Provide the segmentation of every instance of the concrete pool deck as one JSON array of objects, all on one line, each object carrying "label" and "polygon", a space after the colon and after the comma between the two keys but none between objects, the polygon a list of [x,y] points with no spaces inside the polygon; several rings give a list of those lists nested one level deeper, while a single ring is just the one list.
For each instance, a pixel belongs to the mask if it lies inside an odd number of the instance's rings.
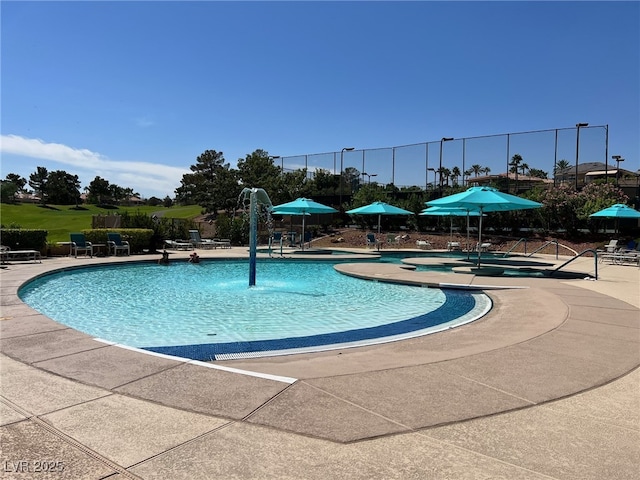
[{"label": "concrete pool deck", "polygon": [[[39,263],[12,263],[0,272],[0,363],[0,445],[3,462],[0,478],[24,478],[28,469],[34,478],[201,478],[400,478],[637,479],[640,450],[640,269],[634,266],[598,264],[599,281],[512,277],[479,277],[471,274],[415,272],[392,265],[355,263],[341,266],[350,273],[380,280],[487,286],[495,307],[485,318],[466,326],[433,335],[381,345],[310,354],[216,362],[213,366],[150,355],[99,342],[36,313],[17,299],[17,288],[30,278],[53,269],[146,259],[137,255],[129,258],[52,258]],[[247,257],[246,249],[199,250],[200,257]],[[593,274],[594,258],[580,258],[569,269]],[[171,260],[186,261],[190,252],[173,253]],[[35,468],[49,468],[48,474],[34,472]]]}]

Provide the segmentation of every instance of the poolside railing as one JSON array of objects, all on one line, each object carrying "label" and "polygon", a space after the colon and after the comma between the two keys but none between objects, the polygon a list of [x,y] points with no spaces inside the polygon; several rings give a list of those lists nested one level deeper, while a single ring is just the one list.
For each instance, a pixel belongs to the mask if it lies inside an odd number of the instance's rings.
[{"label": "poolside railing", "polygon": [[587,253],[594,253],[594,266],[595,280],[598,280],[598,253],[596,249],[586,249],[575,256],[571,258],[551,271],[552,272],[556,272],[565,266]]}]

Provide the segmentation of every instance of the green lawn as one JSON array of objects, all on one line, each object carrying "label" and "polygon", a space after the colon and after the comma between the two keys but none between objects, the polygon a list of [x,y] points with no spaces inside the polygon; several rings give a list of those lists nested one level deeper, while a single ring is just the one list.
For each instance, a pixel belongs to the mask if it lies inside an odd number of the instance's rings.
[{"label": "green lawn", "polygon": [[83,210],[75,210],[73,206],[65,205],[61,206],[49,205],[45,207],[38,205],[26,204],[0,204],[0,221],[3,228],[18,227],[28,229],[43,229],[48,231],[47,242],[68,241],[70,232],[78,232],[84,229],[90,229],[92,225],[92,215],[100,214],[105,215],[119,213],[126,211],[133,213],[138,212],[149,214],[161,212],[167,217],[174,218],[191,219],[201,214],[201,207],[197,205],[172,207],[168,208],[158,206],[154,207],[146,206],[119,207],[115,209],[109,209],[99,208],[94,205],[83,205]]}]

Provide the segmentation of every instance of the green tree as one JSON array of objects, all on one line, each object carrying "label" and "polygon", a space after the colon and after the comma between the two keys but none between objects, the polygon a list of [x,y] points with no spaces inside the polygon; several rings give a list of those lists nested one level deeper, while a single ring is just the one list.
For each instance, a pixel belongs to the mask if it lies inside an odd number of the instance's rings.
[{"label": "green tree", "polygon": [[87,202],[93,204],[102,204],[110,198],[110,186],[109,182],[105,179],[101,178],[100,176],[96,176],[90,183],[87,188],[88,192]]},{"label": "green tree", "polygon": [[177,201],[181,203],[196,203],[204,208],[206,212],[216,214],[221,208],[229,212],[235,210],[241,189],[239,184],[237,171],[230,169],[229,164],[225,162],[223,153],[212,150],[207,150],[196,158],[196,164],[189,167],[193,173],[183,175],[180,186],[175,191]]},{"label": "green tree", "polygon": [[455,185],[459,184],[458,183],[458,178],[462,175],[461,171],[459,167],[455,166],[452,170],[451,173],[452,183]]},{"label": "green tree", "polygon": [[477,177],[483,172],[483,168],[482,166],[478,164],[473,164],[470,169],[476,178]]},{"label": "green tree", "polygon": [[5,180],[0,181],[0,203],[15,203],[15,196],[18,191],[18,188],[16,184],[12,182],[5,179]]},{"label": "green tree", "polygon": [[29,184],[40,198],[40,203],[45,204],[46,200],[47,183],[48,175],[48,170],[44,167],[38,166],[36,172],[30,174],[29,179]]},{"label": "green tree", "polygon": [[78,206],[80,198],[80,182],[78,176],[70,174],[62,170],[59,170],[49,173],[46,185],[46,190],[47,202],[59,205],[74,205]]},{"label": "green tree", "polygon": [[5,203],[12,203],[15,201],[15,197],[16,193],[24,191],[24,188],[27,183],[27,180],[17,174],[9,173],[4,180],[0,181],[0,202]]},{"label": "green tree", "polygon": [[281,169],[274,164],[273,158],[269,156],[268,152],[258,149],[251,154],[246,156],[245,159],[239,159],[237,163],[238,167],[238,175],[243,187],[264,189],[267,193],[275,191],[279,188],[281,173]]},{"label": "green tree", "polygon": [[515,191],[517,194],[518,190],[518,173],[520,166],[520,165],[523,161],[522,155],[518,154],[514,154],[509,163],[510,167],[511,167],[509,171],[511,173],[515,173]]},{"label": "green tree", "polygon": [[565,173],[571,165],[570,164],[566,159],[561,159],[561,160],[557,162],[554,168],[554,179],[557,178],[558,174],[560,174],[560,182],[564,182]]},{"label": "green tree", "polygon": [[14,173],[10,173],[6,175],[5,181],[10,182],[16,185],[17,189],[19,192],[23,191],[27,183],[27,180],[19,175]]},{"label": "green tree", "polygon": [[275,205],[288,202],[300,197],[310,197],[313,192],[313,186],[312,182],[308,181],[307,174],[307,169],[298,169],[300,170],[288,171],[282,176],[282,186],[279,192],[273,194],[269,193],[272,202]]},{"label": "green tree", "polygon": [[313,177],[314,193],[318,195],[334,195],[338,193],[339,183],[339,176],[332,173],[328,170],[322,169],[316,169],[315,173]]},{"label": "green tree", "polygon": [[536,178],[547,179],[548,177],[548,172],[546,172],[540,169],[533,168],[529,170],[529,175]]}]

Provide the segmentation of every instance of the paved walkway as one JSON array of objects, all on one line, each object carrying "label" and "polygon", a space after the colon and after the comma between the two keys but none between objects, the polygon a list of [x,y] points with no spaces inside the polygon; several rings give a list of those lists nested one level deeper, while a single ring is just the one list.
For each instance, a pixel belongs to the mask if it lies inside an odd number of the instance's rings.
[{"label": "paved walkway", "polygon": [[[340,266],[344,273],[386,281],[414,282],[422,285],[457,284],[485,289],[495,306],[485,318],[472,324],[435,335],[381,345],[311,354],[240,360],[208,364],[146,354],[97,341],[36,313],[17,299],[17,288],[26,280],[50,270],[107,262],[134,261],[145,257],[103,259],[48,258],[41,263],[14,263],[1,271],[0,372],[0,415],[1,452],[0,478],[137,478],[152,479],[287,478],[476,479],[480,478],[531,479],[639,479],[640,443],[640,272],[638,267],[600,264],[598,281],[492,277],[410,271],[394,265],[354,263]],[[246,249],[199,251],[201,258],[246,256]],[[574,261],[570,270],[594,274],[593,258]],[[172,254],[172,261],[186,261],[189,252]]]}]

